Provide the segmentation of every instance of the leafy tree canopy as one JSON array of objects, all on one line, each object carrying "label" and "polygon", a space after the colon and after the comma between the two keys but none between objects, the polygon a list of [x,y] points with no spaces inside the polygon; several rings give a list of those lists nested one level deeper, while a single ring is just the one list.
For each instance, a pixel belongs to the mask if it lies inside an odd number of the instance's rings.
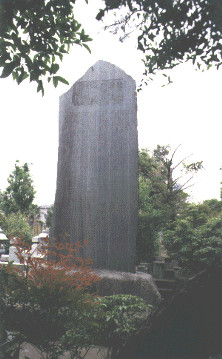
[{"label": "leafy tree canopy", "polygon": [[105,0],[105,7],[98,12],[97,19],[99,20],[103,17],[105,13],[125,7],[128,12],[122,16],[122,12],[117,13],[117,20],[111,26],[114,32],[123,31],[124,37],[135,29],[139,30],[138,43],[138,49],[144,52],[145,76],[154,75],[157,70],[165,70],[170,69],[183,62],[190,60],[199,68],[203,66],[207,69],[214,64],[218,70],[222,63],[222,58],[221,54],[222,46],[221,40],[222,36],[222,0],[137,0]]},{"label": "leafy tree canopy", "polygon": [[[186,158],[176,161],[175,157],[178,147],[175,151],[171,151],[170,145],[164,146],[158,145],[151,153],[148,149],[144,149],[139,152],[139,217],[137,241],[137,262],[146,261],[152,261],[154,257],[159,251],[160,239],[160,232],[172,226],[178,215],[186,209],[188,196],[185,191],[192,183],[193,174],[202,168],[202,161],[193,163],[186,164]],[[217,208],[217,204],[212,202],[211,206]],[[180,170],[178,175],[177,171],[178,167]]]},{"label": "leafy tree canopy", "polygon": [[222,245],[222,202],[215,199],[211,199],[199,204],[188,204],[186,208],[176,220],[170,230],[166,230],[164,233],[164,241],[171,256],[178,259],[183,269],[188,273],[195,273],[205,268],[207,264],[214,260],[216,255],[221,253]]},{"label": "leafy tree canopy", "polygon": [[28,223],[27,224],[27,219],[25,215],[19,212],[17,213],[12,213],[5,217],[5,222],[4,222],[2,227],[6,236],[10,239],[15,238],[13,237],[19,238],[23,238],[21,239],[25,242],[31,243],[32,239],[32,232],[30,227]]},{"label": "leafy tree canopy", "polygon": [[27,214],[33,211],[33,206],[32,201],[33,202],[35,196],[35,192],[32,179],[30,173],[29,167],[27,163],[23,165],[19,166],[19,161],[16,161],[14,170],[12,172],[9,176],[8,181],[9,185],[3,193],[1,203],[1,208],[6,215],[13,213],[21,212],[23,214]]},{"label": "leafy tree canopy", "polygon": [[86,47],[89,50],[87,42],[91,40],[85,33],[78,21],[74,18],[73,11],[75,0],[0,0],[0,66],[3,67],[1,77],[4,78],[12,74],[13,78],[19,84],[28,77],[32,81],[36,81],[38,86],[37,91],[41,91],[44,95],[43,78],[46,77],[49,83],[52,79],[55,88],[59,81],[68,84],[65,79],[57,75],[59,68],[59,61],[63,59],[63,55],[69,51],[70,45],[75,44]]},{"label": "leafy tree canopy", "polygon": [[165,223],[164,218],[164,210],[160,203],[156,203],[157,196],[154,196],[152,182],[145,178],[141,175],[139,177],[139,207],[138,226],[136,248],[136,259],[137,263],[144,261],[148,262],[152,262],[154,258],[155,254],[157,254],[159,250],[158,235]]},{"label": "leafy tree canopy", "polygon": [[[147,149],[142,150],[139,155],[139,174],[150,182],[150,197],[156,209],[161,209],[164,213],[165,220],[174,220],[177,214],[181,211],[188,196],[185,191],[188,187],[192,186],[193,173],[203,168],[202,161],[186,164],[186,158],[182,158],[179,162],[175,162],[175,155],[179,147],[179,146],[172,152],[170,145],[164,146],[158,145],[151,155]],[[180,168],[179,174],[176,170]]]}]

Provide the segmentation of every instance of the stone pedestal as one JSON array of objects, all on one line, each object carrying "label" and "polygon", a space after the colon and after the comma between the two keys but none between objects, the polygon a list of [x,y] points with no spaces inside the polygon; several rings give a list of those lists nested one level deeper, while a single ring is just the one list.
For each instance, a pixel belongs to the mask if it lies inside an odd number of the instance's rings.
[{"label": "stone pedestal", "polygon": [[161,296],[159,292],[151,275],[144,273],[130,273],[114,271],[102,270],[96,270],[95,273],[102,279],[96,283],[96,291],[98,295],[105,296],[113,295],[118,294],[124,294],[137,296],[145,300],[149,304],[156,306],[161,300]]}]

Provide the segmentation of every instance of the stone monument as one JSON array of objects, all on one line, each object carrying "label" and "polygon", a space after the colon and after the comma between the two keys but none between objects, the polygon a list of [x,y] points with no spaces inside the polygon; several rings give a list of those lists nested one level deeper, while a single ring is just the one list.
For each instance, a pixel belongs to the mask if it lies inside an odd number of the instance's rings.
[{"label": "stone monument", "polygon": [[96,268],[130,272],[134,272],[135,268],[134,264],[138,205],[138,163],[137,118],[136,85],[135,81],[121,69],[105,61],[99,61],[94,65],[60,98],[59,125],[59,143],[57,177],[57,185],[51,236],[59,240],[66,240],[72,243],[87,241],[87,245],[83,249],[82,255],[92,259]]}]

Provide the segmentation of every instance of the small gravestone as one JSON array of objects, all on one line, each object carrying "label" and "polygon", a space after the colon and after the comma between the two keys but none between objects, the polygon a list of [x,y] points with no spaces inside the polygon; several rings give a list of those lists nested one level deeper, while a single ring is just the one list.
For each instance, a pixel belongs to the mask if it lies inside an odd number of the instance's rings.
[{"label": "small gravestone", "polygon": [[121,271],[134,272],[135,247],[137,224],[138,200],[138,170],[137,165],[138,155],[136,85],[134,80],[119,68],[105,61],[99,61],[90,68],[83,77],[74,84],[60,99],[59,130],[59,147],[57,177],[57,187],[54,208],[54,215],[51,236],[59,240],[64,240],[74,243],[87,241],[87,245],[82,252],[83,256],[91,258],[94,262],[94,267]]},{"label": "small gravestone", "polygon": [[9,260],[8,260],[9,262],[13,261],[14,264],[20,264],[20,261],[17,255],[17,250],[15,245],[14,244],[14,240],[11,240],[10,243],[11,244],[9,248]]}]

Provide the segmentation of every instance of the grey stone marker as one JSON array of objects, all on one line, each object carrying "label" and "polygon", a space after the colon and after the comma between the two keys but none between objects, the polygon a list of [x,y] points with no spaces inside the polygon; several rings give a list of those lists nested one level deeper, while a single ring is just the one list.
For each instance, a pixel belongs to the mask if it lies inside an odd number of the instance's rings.
[{"label": "grey stone marker", "polygon": [[136,85],[134,80],[119,68],[105,61],[99,61],[94,65],[60,98],[59,127],[59,147],[57,177],[57,187],[54,208],[54,215],[51,235],[58,240],[66,240],[72,243],[87,241],[87,245],[83,248],[82,255],[91,258],[94,262],[94,267],[99,268],[131,272],[134,272],[135,243],[136,239],[138,202],[138,163],[137,118]]}]

